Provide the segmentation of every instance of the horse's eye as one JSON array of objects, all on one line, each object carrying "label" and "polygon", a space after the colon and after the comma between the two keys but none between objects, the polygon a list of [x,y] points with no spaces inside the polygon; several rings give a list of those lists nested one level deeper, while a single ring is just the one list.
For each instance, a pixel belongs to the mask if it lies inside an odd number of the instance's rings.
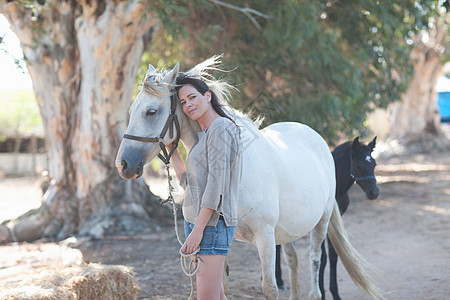
[{"label": "horse's eye", "polygon": [[154,109],[150,109],[146,111],[146,116],[151,116],[155,115],[157,111]]}]

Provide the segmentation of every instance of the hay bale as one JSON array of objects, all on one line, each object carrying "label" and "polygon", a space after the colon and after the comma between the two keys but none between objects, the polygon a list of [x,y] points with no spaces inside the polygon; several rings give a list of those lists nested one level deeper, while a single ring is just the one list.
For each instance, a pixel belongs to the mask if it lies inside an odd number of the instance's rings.
[{"label": "hay bale", "polygon": [[90,263],[66,268],[60,271],[51,270],[50,272],[44,270],[38,275],[32,276],[21,281],[19,286],[0,292],[0,300],[20,300],[24,299],[31,300],[54,300],[109,299],[113,300],[130,299],[137,299],[138,289],[135,279],[135,274],[131,268],[124,266],[112,265],[112,266]]}]

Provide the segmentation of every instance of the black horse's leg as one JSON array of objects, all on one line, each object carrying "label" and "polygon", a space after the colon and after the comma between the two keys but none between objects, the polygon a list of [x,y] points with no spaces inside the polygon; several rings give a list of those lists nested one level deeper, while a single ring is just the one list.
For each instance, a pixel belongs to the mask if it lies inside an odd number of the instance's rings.
[{"label": "black horse's leg", "polygon": [[325,267],[327,263],[327,256],[325,248],[325,241],[323,241],[321,247],[322,251],[321,258],[321,262],[319,272],[319,286],[322,296],[322,300],[325,300],[324,278],[324,275]]},{"label": "black horse's leg", "polygon": [[[337,265],[338,257],[336,252],[328,237],[328,247],[329,251],[328,254],[330,262],[330,290],[333,296],[333,300],[339,300],[341,299],[338,293],[337,276]],[[349,196],[347,191],[345,194],[341,196],[336,198],[340,211],[341,215],[343,215],[347,209],[349,205],[350,201]]]},{"label": "black horse's leg", "polygon": [[328,252],[330,263],[330,290],[333,296],[333,300],[341,300],[341,299],[338,293],[337,276],[337,266],[338,256],[328,237],[328,248],[329,252]]},{"label": "black horse's leg", "polygon": [[276,245],[276,259],[275,272],[277,285],[280,290],[285,290],[286,288],[282,279],[281,263],[280,258],[281,249],[281,245]]}]

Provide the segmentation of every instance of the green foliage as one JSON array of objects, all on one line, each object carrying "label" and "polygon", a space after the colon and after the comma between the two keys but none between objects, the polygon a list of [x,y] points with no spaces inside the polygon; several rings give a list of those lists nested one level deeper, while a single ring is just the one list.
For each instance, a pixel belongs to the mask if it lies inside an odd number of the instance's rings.
[{"label": "green foliage", "polygon": [[[267,0],[248,0],[245,5],[272,17],[268,19],[255,17],[263,30],[258,29],[243,12],[212,5],[209,1],[194,1],[184,7],[189,13],[178,14],[173,6],[183,6],[185,1],[163,1],[172,5],[172,10],[165,15],[167,35],[180,38],[165,44],[163,39],[158,39],[158,47],[168,49],[172,55],[165,63],[181,60],[183,69],[214,54],[224,53],[228,69],[238,68],[230,74],[232,82],[237,83],[240,90],[235,96],[239,107],[247,112],[251,108],[254,113],[265,116],[266,125],[278,121],[298,121],[309,125],[320,133],[332,144],[341,136],[352,137],[366,133],[366,114],[377,107],[385,107],[390,103],[399,99],[402,92],[406,89],[409,77],[413,71],[409,55],[413,46],[411,37],[417,32],[428,27],[428,18],[437,12],[436,1],[424,1],[406,0],[399,3],[386,0],[366,0],[356,1],[348,0],[326,1],[304,0],[300,1],[288,0],[273,1]],[[180,31],[171,32],[173,24],[184,27],[184,35],[177,35]],[[168,58],[151,51],[152,57],[149,61]],[[229,0],[231,4],[242,7],[242,2]]]},{"label": "green foliage", "polygon": [[[442,56],[441,61],[443,65],[449,62],[450,62],[450,13],[449,9],[450,5],[450,1],[447,0],[447,9],[446,9],[442,7],[440,10],[440,14],[437,18],[438,27],[439,26],[443,27],[441,28],[446,28],[446,35],[443,42],[444,46],[444,51]],[[450,77],[450,72],[448,72],[447,77]]]},{"label": "green foliage", "polygon": [[164,27],[172,36],[178,37],[183,35],[186,33],[183,26],[178,23],[176,19],[179,18],[188,18],[188,11],[185,7],[192,1],[184,0],[148,0],[143,2],[146,7],[146,11],[150,11],[156,13],[156,14]]},{"label": "green foliage", "polygon": [[38,106],[33,91],[22,91],[0,92],[0,105],[2,108],[0,111],[0,138],[3,138],[15,136],[20,136],[24,137],[31,136],[38,136],[42,137],[44,133],[41,116],[40,115]]},{"label": "green foliage", "polygon": [[173,67],[177,62],[179,57],[183,55],[183,50],[178,40],[172,35],[167,33],[167,31],[163,28],[155,33],[150,49],[143,55],[142,60],[141,66],[136,83],[134,88],[135,92],[135,96],[139,92],[140,86],[143,80],[148,69],[149,64],[152,64],[155,68],[160,70],[165,68],[168,66]]}]

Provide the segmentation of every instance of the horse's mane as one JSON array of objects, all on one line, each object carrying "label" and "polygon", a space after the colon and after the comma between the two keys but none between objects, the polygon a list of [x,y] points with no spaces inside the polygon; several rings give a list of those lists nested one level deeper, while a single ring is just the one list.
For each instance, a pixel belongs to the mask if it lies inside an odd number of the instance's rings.
[{"label": "horse's mane", "polygon": [[178,76],[184,76],[202,80],[207,84],[209,88],[216,96],[220,105],[221,105],[231,118],[235,120],[240,119],[243,121],[249,121],[258,128],[259,128],[263,120],[264,119],[259,117],[252,120],[249,115],[238,110],[231,106],[232,98],[231,96],[233,91],[237,91],[237,88],[222,79],[216,79],[209,73],[210,71],[229,72],[220,68],[223,55],[215,55],[210,58],[198,64],[191,69],[185,72],[181,72]]},{"label": "horse's mane", "polygon": [[173,92],[174,86],[173,84],[169,84],[167,83],[163,80],[168,71],[167,70],[163,70],[159,73],[153,73],[147,74],[143,82],[143,87],[144,91],[150,95],[160,97],[166,96],[170,96]]},{"label": "horse's mane", "polygon": [[342,158],[350,150],[352,143],[351,141],[348,141],[336,147],[332,152],[334,157],[337,158]]},{"label": "horse's mane", "polygon": [[[198,64],[191,69],[185,72],[180,72],[176,77],[184,76],[199,79],[205,82],[209,88],[216,96],[220,105],[221,105],[229,116],[234,120],[250,121],[258,130],[264,118],[258,117],[252,120],[249,115],[236,109],[231,106],[232,98],[231,96],[232,92],[238,90],[234,86],[221,79],[215,79],[209,72],[214,71],[229,72],[220,68],[223,55],[216,55]],[[142,87],[146,93],[153,96],[160,97],[169,96],[173,94],[175,90],[175,84],[168,83],[163,79],[169,71],[167,70],[161,70],[161,72],[148,73],[144,79]]]},{"label": "horse's mane", "polygon": [[231,93],[237,89],[233,86],[225,81],[220,79],[216,79],[207,71],[212,71],[229,72],[220,68],[221,63],[222,55],[216,55],[198,64],[191,69],[185,72],[180,72],[179,77],[187,77],[192,78],[199,79],[203,81],[207,84],[209,88],[216,96],[218,100],[221,105],[229,105],[231,102]]}]

